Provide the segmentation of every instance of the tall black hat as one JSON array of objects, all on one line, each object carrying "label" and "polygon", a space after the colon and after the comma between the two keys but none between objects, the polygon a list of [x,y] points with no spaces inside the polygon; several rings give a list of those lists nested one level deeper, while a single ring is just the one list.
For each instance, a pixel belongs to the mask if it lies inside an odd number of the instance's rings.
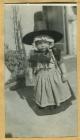
[{"label": "tall black hat", "polygon": [[36,12],[34,15],[34,31],[27,34],[23,37],[22,42],[25,44],[31,45],[32,44],[35,37],[41,35],[47,35],[54,39],[54,42],[57,42],[61,40],[63,35],[61,35],[63,34],[54,30],[51,30],[47,29],[47,26],[45,21],[44,18],[43,12],[39,11],[41,12]]}]

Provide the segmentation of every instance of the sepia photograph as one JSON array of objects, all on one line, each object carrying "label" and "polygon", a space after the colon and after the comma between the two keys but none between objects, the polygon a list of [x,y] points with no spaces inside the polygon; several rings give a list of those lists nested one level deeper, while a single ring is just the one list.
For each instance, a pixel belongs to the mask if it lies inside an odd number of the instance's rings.
[{"label": "sepia photograph", "polygon": [[4,80],[5,90],[4,94],[5,100],[5,138],[32,137],[70,137],[77,136],[77,112],[78,114],[77,105],[77,49],[76,45],[77,45],[76,37],[77,33],[76,34],[77,28],[77,4],[5,4],[4,7],[5,8],[4,15],[4,52],[5,82]]}]

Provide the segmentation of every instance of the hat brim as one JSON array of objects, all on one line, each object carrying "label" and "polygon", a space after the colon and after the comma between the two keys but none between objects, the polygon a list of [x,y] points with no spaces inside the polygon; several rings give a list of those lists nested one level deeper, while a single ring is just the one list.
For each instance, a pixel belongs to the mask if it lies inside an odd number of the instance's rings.
[{"label": "hat brim", "polygon": [[23,37],[22,42],[25,44],[32,45],[34,38],[40,35],[47,35],[54,39],[54,42],[57,42],[61,40],[63,36],[62,33],[55,31],[45,30],[41,30],[43,31],[37,31],[31,32],[27,34]]}]

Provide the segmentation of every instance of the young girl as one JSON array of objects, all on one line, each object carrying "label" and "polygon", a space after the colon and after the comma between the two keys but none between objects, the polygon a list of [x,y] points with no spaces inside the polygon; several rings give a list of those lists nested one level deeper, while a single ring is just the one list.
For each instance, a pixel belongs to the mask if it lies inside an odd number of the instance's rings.
[{"label": "young girl", "polygon": [[51,37],[49,35],[43,34],[45,35],[38,35],[34,37],[32,45],[37,49],[33,51],[31,51],[29,61],[29,67],[33,68],[32,69],[32,71],[29,71],[31,81],[33,79],[32,75],[34,76],[34,80],[35,84],[34,89],[34,99],[36,103],[39,107],[43,108],[47,106],[52,106],[57,105],[55,106],[60,106],[61,103],[66,101],[67,100],[72,97],[71,93],[67,80],[67,74],[66,69],[62,60],[62,59],[59,58],[59,54],[58,57],[55,50],[55,39]]}]

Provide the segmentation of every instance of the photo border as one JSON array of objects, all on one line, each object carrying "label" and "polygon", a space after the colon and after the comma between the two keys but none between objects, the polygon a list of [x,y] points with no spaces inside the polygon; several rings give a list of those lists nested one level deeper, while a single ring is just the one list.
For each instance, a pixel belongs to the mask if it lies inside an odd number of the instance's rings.
[{"label": "photo border", "polygon": [[[37,0],[39,1],[35,0],[5,0],[7,1],[0,0],[0,82],[1,80],[0,85],[0,140],[7,140],[5,139],[14,140],[41,140],[39,139],[48,140],[79,140],[80,138],[80,89],[79,91],[80,83],[80,33],[79,35],[80,31],[80,0],[76,1],[77,0],[57,0],[59,1],[55,0],[50,1],[48,0],[49,1],[43,0]],[[77,42],[77,100],[78,116],[77,114],[78,122],[77,124],[78,128],[78,136],[76,137],[62,137],[42,138],[43,137],[39,138],[35,137],[36,138],[27,138],[29,137],[21,138],[5,138],[5,103],[4,90],[5,92],[4,85],[4,4],[13,3],[13,4],[16,3],[37,3],[35,2],[40,3],[55,3],[56,1],[57,5],[59,3],[76,3],[77,5],[77,38],[76,36]]]}]

